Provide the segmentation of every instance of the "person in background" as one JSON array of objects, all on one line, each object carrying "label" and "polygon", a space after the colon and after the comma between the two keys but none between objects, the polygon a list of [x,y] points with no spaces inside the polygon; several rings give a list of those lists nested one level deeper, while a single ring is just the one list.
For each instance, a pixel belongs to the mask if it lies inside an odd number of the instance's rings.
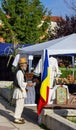
[{"label": "person in background", "polygon": [[40,92],[41,82],[41,75],[37,76],[34,74],[33,77],[33,82],[35,82],[36,83],[35,88],[35,102],[38,106],[40,96]]},{"label": "person in background", "polygon": [[26,58],[25,57],[21,57],[23,58],[20,58],[18,63],[18,67],[15,74],[14,83],[15,89],[13,95],[13,99],[17,100],[16,101],[16,104],[14,118],[14,123],[22,124],[25,123],[24,118],[21,117],[22,115],[23,110],[24,106],[24,101],[27,96],[27,92],[26,94],[27,90],[28,85],[30,87],[34,86],[33,85],[33,83],[31,82],[26,82],[25,76],[24,78],[27,69],[28,63]]}]

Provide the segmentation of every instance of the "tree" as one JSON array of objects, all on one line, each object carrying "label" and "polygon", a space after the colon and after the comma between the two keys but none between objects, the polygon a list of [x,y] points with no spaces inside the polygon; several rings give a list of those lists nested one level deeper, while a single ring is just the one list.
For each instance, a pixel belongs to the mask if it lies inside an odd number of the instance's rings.
[{"label": "tree", "polygon": [[[48,13],[48,16],[51,14],[47,12],[47,9],[45,9],[41,2],[39,1],[41,0],[3,0],[2,3],[2,9],[1,7],[0,12],[1,16],[0,16],[4,24],[4,29],[5,31],[3,37],[5,38],[6,42],[10,42],[17,43],[15,42],[22,43],[29,43],[34,44],[32,43],[37,43],[41,42],[40,37],[40,36],[45,35],[45,31],[48,27],[49,17],[44,22],[41,27],[38,27],[38,25],[40,25],[42,20],[46,13]],[[8,18],[6,18],[6,16],[11,16]]]},{"label": "tree", "polygon": [[51,35],[50,33],[50,37],[49,40],[52,39],[53,39],[65,36],[69,35],[73,33],[76,33],[76,16],[72,16],[70,17],[66,16],[65,20],[62,20],[62,22],[60,21],[57,22],[57,25],[54,31],[56,31],[54,32],[56,33]]},{"label": "tree", "polygon": [[75,16],[71,16],[71,17],[66,16],[66,19],[61,26],[61,23],[60,26],[58,22],[59,28],[57,30],[57,34],[59,34],[59,36],[64,36],[69,35],[73,33],[76,33],[76,17]]}]

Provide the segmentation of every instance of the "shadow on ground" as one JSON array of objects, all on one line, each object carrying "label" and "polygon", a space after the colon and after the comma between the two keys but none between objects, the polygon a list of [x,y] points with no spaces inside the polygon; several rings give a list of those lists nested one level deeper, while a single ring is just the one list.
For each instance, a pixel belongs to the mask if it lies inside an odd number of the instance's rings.
[{"label": "shadow on ground", "polygon": [[[0,95],[0,102],[4,107],[5,108],[3,111],[3,108],[0,108],[0,115],[2,115],[2,116],[7,118],[8,120],[13,121],[14,119],[15,118],[11,115],[14,115],[14,112],[15,106],[11,106],[9,102],[2,97]],[[35,124],[39,124],[37,122],[37,115],[36,110],[36,106],[30,107],[32,106],[28,107],[24,107],[24,110],[22,114],[22,117],[25,118],[26,121],[31,122]]]}]

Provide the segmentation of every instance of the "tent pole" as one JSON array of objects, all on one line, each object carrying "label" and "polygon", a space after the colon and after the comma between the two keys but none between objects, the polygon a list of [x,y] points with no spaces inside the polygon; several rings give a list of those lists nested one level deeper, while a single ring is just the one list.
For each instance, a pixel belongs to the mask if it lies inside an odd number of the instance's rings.
[{"label": "tent pole", "polygon": [[29,74],[31,71],[32,65],[33,55],[29,55]]},{"label": "tent pole", "polygon": [[74,63],[74,56],[72,56],[72,66],[73,76],[74,78],[74,66],[75,68]]}]

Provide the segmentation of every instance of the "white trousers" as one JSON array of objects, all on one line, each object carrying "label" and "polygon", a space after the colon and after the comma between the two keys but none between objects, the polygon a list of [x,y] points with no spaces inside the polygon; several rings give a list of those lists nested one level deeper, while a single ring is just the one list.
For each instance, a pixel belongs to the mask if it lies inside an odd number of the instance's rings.
[{"label": "white trousers", "polygon": [[20,98],[22,99],[16,99],[16,104],[15,113],[14,117],[17,118],[21,118],[21,116],[23,111],[24,105],[24,98]]}]

